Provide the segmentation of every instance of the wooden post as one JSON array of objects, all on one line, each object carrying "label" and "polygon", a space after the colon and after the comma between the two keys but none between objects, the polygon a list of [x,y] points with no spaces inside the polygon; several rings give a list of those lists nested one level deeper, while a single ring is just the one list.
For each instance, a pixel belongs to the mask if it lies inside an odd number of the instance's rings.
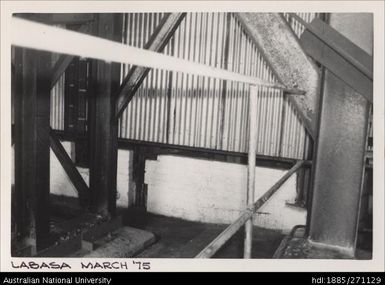
[{"label": "wooden post", "polygon": [[[112,94],[116,93],[120,83],[120,65],[115,63],[109,63],[102,61],[93,61],[92,65],[93,89],[90,98],[90,169],[91,211],[105,216],[110,215],[114,215],[116,206],[116,180],[117,158],[117,120],[115,116],[115,103]],[[98,14],[96,18],[96,34],[100,37],[107,39],[120,41],[122,24],[121,23],[121,14]]]},{"label": "wooden post", "polygon": [[15,102],[15,189],[17,213],[17,230],[21,247],[30,247],[32,256],[44,243],[44,239],[49,235],[49,216],[48,212],[49,194],[49,152],[50,78],[50,67],[51,61],[49,53],[28,50],[16,49],[16,79]]},{"label": "wooden post", "polygon": [[36,138],[36,122],[34,117],[36,113],[36,53],[30,50],[15,48],[15,76],[16,80],[15,89],[15,186],[16,208],[16,227],[18,239],[20,243],[20,247],[30,247],[32,255],[36,252],[36,241],[35,218],[33,206],[35,197],[34,190],[36,183],[36,156],[26,154],[33,154],[36,148],[37,141]]},{"label": "wooden post", "polygon": [[[258,87],[251,85],[250,88],[249,111],[249,141],[248,164],[248,176],[247,203],[247,207],[252,210],[254,201],[255,187],[255,172],[256,158],[257,136],[257,126],[256,122],[257,114],[257,97]],[[253,216],[246,222],[245,227],[244,255],[244,258],[251,258],[252,242]]]},{"label": "wooden post", "polygon": [[50,179],[50,141],[49,137],[50,129],[50,111],[51,69],[51,53],[47,52],[38,52],[37,79],[37,111],[36,115],[37,133],[36,166],[37,170],[36,200],[37,198],[36,213],[37,248],[39,250],[44,245],[49,233],[49,211]]},{"label": "wooden post", "polygon": [[74,135],[75,139],[75,164],[78,166],[89,167],[88,140],[83,139],[87,129],[87,110],[86,103],[88,100],[88,91],[89,87],[88,80],[88,70],[89,60],[75,57],[69,65],[65,73],[65,122],[64,127],[66,133]]},{"label": "wooden post", "polygon": [[134,205],[138,208],[145,209],[146,207],[145,192],[144,186],[145,166],[145,161],[146,159],[144,154],[146,149],[143,147],[136,147],[134,148],[133,159],[133,180],[135,184]]}]

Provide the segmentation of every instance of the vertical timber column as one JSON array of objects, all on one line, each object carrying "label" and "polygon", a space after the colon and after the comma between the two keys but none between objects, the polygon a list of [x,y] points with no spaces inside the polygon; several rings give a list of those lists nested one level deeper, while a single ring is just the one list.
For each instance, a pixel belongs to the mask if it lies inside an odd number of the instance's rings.
[{"label": "vertical timber column", "polygon": [[36,221],[37,243],[37,249],[41,249],[48,237],[49,231],[49,206],[50,184],[50,141],[49,137],[50,129],[50,101],[51,79],[51,75],[50,71],[51,67],[51,53],[47,52],[39,52],[38,58],[37,75],[37,111],[36,115],[37,131],[37,148],[36,152],[37,156],[36,160],[37,176],[37,187],[36,192],[37,198]]},{"label": "vertical timber column", "polygon": [[29,50],[19,48],[15,48],[15,186],[16,208],[16,227],[18,240],[23,248],[30,247],[30,255],[36,254],[36,230],[34,208],[35,203],[36,175],[36,155],[35,154],[37,142],[36,122],[35,118],[36,110],[36,81],[37,67],[36,52]]},{"label": "vertical timber column", "polygon": [[[255,187],[255,171],[256,159],[257,137],[257,124],[256,126],[257,118],[257,92],[258,90],[256,86],[250,86],[249,113],[249,140],[248,163],[248,168],[247,199],[247,205],[248,209],[253,210],[254,205]],[[244,255],[244,258],[251,258],[252,244],[253,217],[253,216],[246,222],[245,227]]]},{"label": "vertical timber column", "polygon": [[34,255],[42,246],[49,232],[49,142],[50,86],[49,68],[52,60],[49,53],[16,48],[15,63],[16,88],[15,93],[15,183],[17,236],[22,248],[30,247],[30,254]]},{"label": "vertical timber column", "polygon": [[[91,210],[103,216],[114,215],[116,207],[116,182],[117,160],[117,127],[118,122],[114,113],[115,108],[114,93],[116,93],[120,84],[120,65],[116,63],[112,63],[96,60],[92,62],[92,91],[90,99],[90,170]],[[121,40],[122,18],[122,14],[100,14],[96,15],[95,30],[97,36],[103,38],[119,41]],[[106,50],[106,53],[110,52]]]},{"label": "vertical timber column", "polygon": [[[310,240],[327,246],[335,246],[353,257],[355,250],[357,235],[360,202],[364,173],[368,118],[369,114],[369,104],[363,97],[326,69],[316,155],[315,164],[313,197],[312,204],[309,236]],[[351,14],[337,13],[331,15],[330,25],[372,55],[372,40],[371,36],[373,32],[372,20],[370,14]]]}]

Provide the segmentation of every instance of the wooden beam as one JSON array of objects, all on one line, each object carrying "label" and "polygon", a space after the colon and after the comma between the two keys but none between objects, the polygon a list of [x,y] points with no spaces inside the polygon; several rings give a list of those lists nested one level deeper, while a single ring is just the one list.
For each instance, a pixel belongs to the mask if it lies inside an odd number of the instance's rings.
[{"label": "wooden beam", "polygon": [[[74,93],[75,97],[76,111],[77,109],[76,118],[75,131],[79,134],[87,134],[88,120],[88,113],[87,111],[89,98],[91,95],[89,91],[89,76],[88,71],[91,65],[91,60],[83,58],[78,60],[78,77],[76,83],[77,88]],[[77,139],[79,140],[75,140],[75,164],[84,167],[89,168],[89,140]]]},{"label": "wooden beam", "polygon": [[36,129],[37,127],[35,118],[36,114],[36,94],[37,60],[36,51],[18,48],[15,48],[15,55],[15,116],[15,185],[16,207],[16,229],[19,242],[22,248],[31,246],[31,256],[36,252],[36,220],[35,222],[36,188],[37,161],[36,157],[37,135]]},{"label": "wooden beam", "polygon": [[17,213],[16,221],[21,247],[31,247],[33,254],[42,246],[49,233],[49,213],[48,215],[50,186],[49,163],[49,148],[50,98],[49,74],[51,58],[49,53],[27,50],[16,49],[15,54],[16,67],[15,100],[15,189]]},{"label": "wooden beam", "polygon": [[49,233],[49,223],[50,219],[49,212],[50,176],[50,142],[49,138],[50,126],[50,80],[51,54],[47,52],[38,52],[37,75],[37,98],[36,120],[37,128],[37,138],[36,161],[37,173],[36,177],[37,181],[36,188],[37,201],[36,210],[36,223],[37,245],[38,250],[45,245],[45,241],[48,237]]},{"label": "wooden beam", "polygon": [[135,146],[133,152],[133,167],[132,176],[133,182],[135,186],[135,190],[133,194],[134,206],[139,208],[146,209],[146,202],[145,195],[146,197],[144,180],[145,176],[145,169],[146,153],[148,156],[151,152],[149,148],[139,147],[141,146]]},{"label": "wooden beam", "polygon": [[52,129],[49,136],[51,149],[52,149],[62,166],[70,180],[74,186],[78,193],[80,202],[82,206],[88,205],[86,204],[90,196],[90,192],[88,187],[84,180],[77,169],[75,165],[66,151],[55,133]]},{"label": "wooden beam", "polygon": [[52,89],[64,73],[67,68],[75,57],[76,56],[68,55],[61,55],[57,61],[52,69],[52,73],[51,71],[52,76],[50,85]]},{"label": "wooden beam", "polygon": [[[143,147],[147,149],[146,152],[149,151],[153,154],[157,155],[162,154],[170,154],[207,159],[227,162],[231,156],[233,162],[245,165],[247,165],[247,154],[242,152],[227,151],[215,149],[203,148],[171,144],[160,143],[154,142],[135,140],[122,138],[118,138],[118,145],[119,149],[131,150],[135,150],[135,147]],[[256,166],[266,167],[278,169],[289,169],[298,161],[295,159],[278,157],[256,154]],[[55,134],[62,140],[66,140],[75,142],[75,140],[80,139],[86,140],[86,135],[81,135],[67,134],[63,131],[55,130]],[[304,166],[309,167],[313,164],[311,160],[304,160]]]},{"label": "wooden beam", "polygon": [[79,78],[78,69],[78,58],[74,58],[70,63],[66,69],[64,84],[64,131],[70,133],[76,133],[77,120],[78,110],[78,103],[77,105],[78,97],[78,76]]},{"label": "wooden beam", "polygon": [[[90,123],[89,127],[90,133],[90,189],[92,190],[91,201],[91,210],[103,216],[114,215],[116,207],[116,182],[117,160],[117,140],[118,136],[117,132],[118,122],[115,116],[115,102],[112,94],[116,93],[120,85],[120,65],[103,61],[93,61],[91,74],[92,78],[92,95],[89,102],[90,110]],[[96,18],[95,29],[95,33],[98,37],[111,40],[120,41],[122,34],[122,14],[98,14]]]},{"label": "wooden beam", "polygon": [[[116,96],[116,117],[119,118],[125,108],[133,97],[136,92],[151,69],[152,68],[148,68],[139,66],[133,66],[128,73],[120,87],[118,92]],[[187,13],[169,13],[171,14],[166,14],[146,44],[145,49],[157,52],[162,52],[164,48],[168,43],[186,14]]]}]

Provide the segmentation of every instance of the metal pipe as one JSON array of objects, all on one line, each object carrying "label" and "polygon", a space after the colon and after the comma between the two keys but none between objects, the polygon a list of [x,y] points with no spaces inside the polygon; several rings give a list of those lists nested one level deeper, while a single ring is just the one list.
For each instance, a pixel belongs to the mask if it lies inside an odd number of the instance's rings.
[{"label": "metal pipe", "polygon": [[264,195],[256,201],[253,205],[253,211],[255,212],[269,199],[270,199],[273,194],[291,177],[291,175],[295,173],[298,169],[304,165],[305,161],[301,160],[296,163],[283,177],[279,180],[267,191],[266,191]]},{"label": "metal pipe", "polygon": [[[301,167],[304,165],[304,161],[299,161],[276,183],[259,199],[254,203],[249,203],[249,208],[244,211],[237,220],[230,225],[216,238],[199,253],[195,258],[209,258],[213,256],[245,223],[247,228],[249,223],[252,222],[253,213],[265,203],[284,183],[294,173]],[[245,253],[244,258],[251,258],[251,242],[252,232],[249,230],[250,239],[247,239],[248,243],[246,251],[246,239],[245,242]],[[254,174],[250,174],[250,169],[253,169],[252,173],[255,173],[255,167],[251,168],[249,164],[248,189],[254,190],[254,185],[251,189],[250,185],[255,183],[250,179],[253,179]],[[253,160],[253,159],[249,157],[249,162]],[[254,160],[254,166],[255,164],[255,158]],[[252,142],[249,144],[252,145]]]},{"label": "metal pipe", "polygon": [[229,226],[215,239],[198,254],[195,258],[210,258],[229,240],[245,223],[247,221],[252,217],[252,212],[248,210],[245,210],[238,219]]},{"label": "metal pipe", "polygon": [[[249,116],[249,140],[248,163],[248,170],[247,197],[246,201],[248,210],[252,210],[254,201],[255,187],[255,170],[256,158],[257,136],[257,110],[258,106],[257,103],[258,87],[254,86],[250,86]],[[245,230],[244,253],[244,258],[251,258],[252,242],[253,219],[252,217],[245,223]]]}]

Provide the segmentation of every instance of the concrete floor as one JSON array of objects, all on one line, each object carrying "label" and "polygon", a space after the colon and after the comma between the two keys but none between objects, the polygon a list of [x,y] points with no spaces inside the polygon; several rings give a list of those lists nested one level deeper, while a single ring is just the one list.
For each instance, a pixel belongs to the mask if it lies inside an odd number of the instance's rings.
[{"label": "concrete floor", "polygon": [[[148,213],[141,209],[130,208],[132,209],[118,209],[118,214],[122,219],[119,225],[132,227],[138,229],[142,229],[155,235],[155,242],[150,245],[140,252],[136,254],[136,257],[147,258],[193,258],[223,231],[228,226],[221,224],[214,224],[195,222],[174,218],[156,215]],[[252,258],[273,258],[274,254],[280,246],[282,241],[285,237],[280,231],[254,227],[253,235]],[[53,227],[50,235],[48,246],[54,243],[59,236],[54,230],[56,224],[61,224],[72,220],[81,214],[81,210],[72,199],[61,199],[55,201],[55,205],[51,210],[51,222]],[[213,258],[243,258],[243,228],[234,237],[230,239],[220,251]],[[371,243],[371,234],[365,233],[367,235],[359,235],[358,249],[356,259],[370,259],[372,249],[368,247]],[[70,228],[65,230],[70,232]]]},{"label": "concrete floor", "polygon": [[[155,234],[155,242],[137,254],[135,257],[148,258],[193,258],[223,231],[229,225],[203,223],[156,215],[145,212],[143,209],[118,209],[118,213],[122,218],[122,225],[144,230]],[[56,204],[51,209],[51,219],[52,231],[47,242],[47,246],[53,245],[60,236],[54,230],[56,227],[67,223],[77,219],[81,215],[81,211],[74,199],[65,197],[52,197]],[[279,231],[254,227],[253,235],[252,258],[272,258],[284,237],[284,235]],[[243,227],[237,234],[230,239],[220,251],[213,258],[243,258]],[[75,250],[76,255],[72,255],[75,253],[67,252],[71,256],[80,256]],[[71,229],[65,229],[66,230],[71,232]]]},{"label": "concrete floor", "polygon": [[[228,226],[223,225],[193,222],[180,219],[154,215],[147,213],[131,213],[124,215],[124,223],[128,225],[146,230],[153,233],[156,238],[156,242],[152,245],[137,255],[137,257],[148,258],[193,258],[214,239]],[[253,236],[253,243],[252,258],[272,258],[275,251],[284,237],[280,231],[265,229],[254,227]],[[243,258],[243,230],[240,230],[213,258]],[[142,218],[140,219],[133,219],[134,216]]]}]

